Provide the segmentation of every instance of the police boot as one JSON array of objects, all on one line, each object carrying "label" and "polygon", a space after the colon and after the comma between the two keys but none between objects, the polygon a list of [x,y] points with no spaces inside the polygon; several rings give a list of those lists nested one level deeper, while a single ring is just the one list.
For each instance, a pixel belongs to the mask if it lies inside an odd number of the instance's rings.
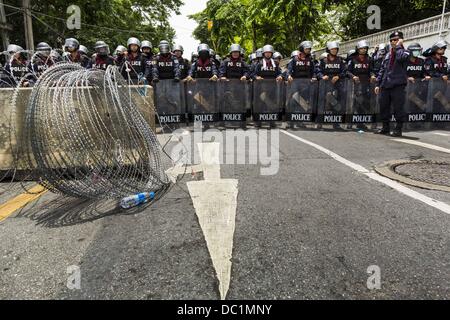
[{"label": "police boot", "polygon": [[392,134],[390,135],[393,137],[402,137],[402,127],[403,127],[402,123],[397,123],[397,124]]},{"label": "police boot", "polygon": [[389,123],[383,123],[383,127],[380,129],[376,131],[375,130],[375,134],[388,135],[390,134],[390,130]]}]

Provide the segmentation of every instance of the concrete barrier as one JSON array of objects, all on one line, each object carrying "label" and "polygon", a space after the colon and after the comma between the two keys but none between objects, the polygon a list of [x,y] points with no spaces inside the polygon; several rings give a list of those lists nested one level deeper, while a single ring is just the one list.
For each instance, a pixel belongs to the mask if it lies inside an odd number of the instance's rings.
[{"label": "concrete barrier", "polygon": [[[0,172],[12,169],[14,165],[13,156],[11,146],[15,147],[17,145],[17,141],[15,141],[15,136],[20,137],[22,136],[25,113],[32,90],[31,88],[23,88],[19,89],[16,107],[15,123],[11,124],[11,113],[14,107],[11,103],[15,90],[16,89],[2,88],[0,91]],[[152,129],[155,131],[156,127],[155,122],[155,116],[153,94],[153,88],[147,85],[146,90],[142,90],[143,94],[137,91],[138,86],[133,86],[132,95],[133,95],[133,99],[142,114]],[[11,126],[15,126],[16,135],[12,130]]]}]

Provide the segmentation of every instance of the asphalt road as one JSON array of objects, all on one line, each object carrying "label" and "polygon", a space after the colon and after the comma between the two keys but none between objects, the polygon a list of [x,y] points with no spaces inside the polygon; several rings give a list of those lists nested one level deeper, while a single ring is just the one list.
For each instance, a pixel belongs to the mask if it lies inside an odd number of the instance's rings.
[{"label": "asphalt road", "polygon": [[[239,181],[231,277],[228,299],[450,299],[450,214],[411,196],[400,192],[355,170],[310,144],[315,144],[337,154],[345,160],[371,170],[373,166],[389,160],[404,159],[429,159],[450,160],[450,153],[395,141],[391,138],[368,133],[302,130],[288,132],[311,143],[307,144],[281,131],[279,137],[279,171],[273,176],[261,176],[260,165],[221,165],[222,178],[231,178]],[[144,211],[136,214],[117,213],[110,210],[115,204],[90,204],[48,193],[0,223],[0,299],[219,299],[218,282],[213,264],[186,185],[193,178],[188,174],[167,196]],[[450,131],[445,131],[406,133],[412,140],[450,149]],[[371,290],[367,288],[368,266],[379,266],[381,273],[381,289]],[[78,266],[81,273],[81,289],[67,289],[68,266]],[[407,186],[411,190],[446,204],[450,204],[450,193],[424,190]],[[2,184],[0,203],[10,200],[12,191],[20,193],[19,186]]]}]

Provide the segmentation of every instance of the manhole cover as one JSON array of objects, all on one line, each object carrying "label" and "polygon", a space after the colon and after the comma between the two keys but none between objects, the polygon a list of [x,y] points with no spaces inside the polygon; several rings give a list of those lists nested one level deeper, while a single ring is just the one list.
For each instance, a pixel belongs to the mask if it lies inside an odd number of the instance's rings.
[{"label": "manhole cover", "polygon": [[408,163],[399,165],[394,168],[395,172],[401,175],[411,179],[428,183],[437,185],[446,186],[450,187],[450,163],[435,163],[428,161],[425,161],[417,163]]},{"label": "manhole cover", "polygon": [[412,161],[408,160],[396,160],[385,163],[384,165],[375,167],[375,171],[382,175],[394,180],[407,184],[421,188],[433,190],[437,190],[450,192],[450,162],[427,160],[416,160]]}]

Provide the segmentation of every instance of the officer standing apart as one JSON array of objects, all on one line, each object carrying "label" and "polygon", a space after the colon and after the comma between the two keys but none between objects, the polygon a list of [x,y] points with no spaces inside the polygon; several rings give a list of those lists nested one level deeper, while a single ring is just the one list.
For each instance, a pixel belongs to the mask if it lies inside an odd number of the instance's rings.
[{"label": "officer standing apart", "polygon": [[406,120],[406,114],[404,109],[405,99],[405,90],[407,83],[407,65],[410,55],[403,45],[403,33],[399,31],[390,34],[390,49],[382,63],[380,71],[377,78],[377,86],[375,89],[375,93],[380,95],[379,104],[380,102],[380,115],[383,127],[375,133],[378,134],[390,135],[391,105],[393,106],[394,114],[397,123],[391,136],[398,137],[402,136],[402,132],[403,124]]}]

